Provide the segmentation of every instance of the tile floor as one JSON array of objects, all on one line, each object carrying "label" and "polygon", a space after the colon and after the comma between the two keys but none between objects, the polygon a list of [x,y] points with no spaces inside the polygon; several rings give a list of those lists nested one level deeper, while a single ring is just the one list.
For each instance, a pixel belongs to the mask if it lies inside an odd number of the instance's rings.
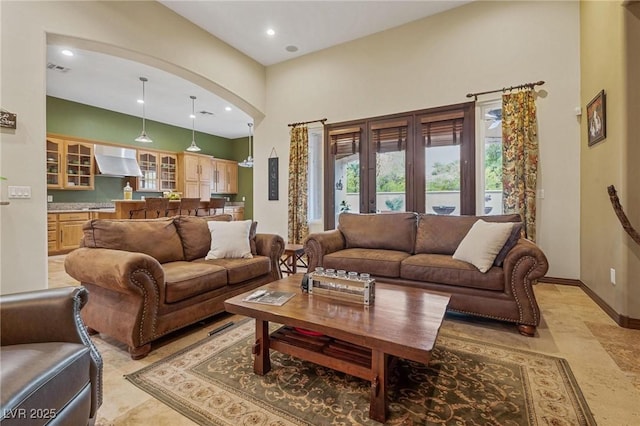
[{"label": "tile floor", "polygon": [[[448,316],[442,328],[450,333],[565,358],[569,363],[598,424],[602,426],[640,426],[640,330],[621,329],[578,287],[540,283],[534,288],[542,313],[542,321],[535,338],[529,338],[519,335],[514,326],[492,321],[458,316]],[[136,361],[131,360],[124,345],[101,335],[94,336],[94,340],[104,359],[104,401],[99,411],[97,425],[194,425],[192,421],[182,416],[129,383],[122,377],[204,338],[208,331],[237,317],[227,314],[221,314],[207,321],[190,327],[166,338],[154,346],[149,357]],[[51,256],[49,260],[49,287],[55,287],[78,284],[63,271],[64,256]]]}]

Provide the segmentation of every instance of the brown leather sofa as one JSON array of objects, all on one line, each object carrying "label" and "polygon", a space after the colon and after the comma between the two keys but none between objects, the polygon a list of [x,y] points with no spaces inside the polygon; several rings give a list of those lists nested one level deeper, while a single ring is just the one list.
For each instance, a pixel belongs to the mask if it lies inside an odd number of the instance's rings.
[{"label": "brown leather sofa", "polygon": [[88,292],[83,286],[62,288],[5,295],[0,297],[1,345],[0,349],[1,367],[0,371],[1,401],[0,421],[3,426],[16,425],[90,425],[94,423],[97,410],[102,402],[102,358],[92,342],[80,317],[80,311],[87,302]]},{"label": "brown leather sofa", "polygon": [[530,241],[520,237],[520,226],[516,225],[511,236],[488,271],[484,274],[471,264],[452,257],[458,246],[476,221],[481,218],[488,222],[520,222],[520,215],[470,216],[445,216],[409,213],[357,214],[342,213],[339,218],[338,229],[311,234],[304,243],[306,253],[309,259],[309,270],[313,271],[316,266],[350,271],[367,272],[382,282],[422,288],[452,294],[448,310],[452,311],[516,323],[521,334],[532,336],[540,322],[540,311],[531,286],[548,271],[547,259],[539,247]]},{"label": "brown leather sofa", "polygon": [[91,332],[104,333],[127,345],[132,359],[144,358],[151,349],[151,342],[164,335],[224,311],[223,300],[281,278],[278,261],[284,250],[284,241],[280,236],[272,234],[255,234],[255,222],[250,237],[253,258],[204,260],[211,245],[211,235],[207,224],[208,220],[230,220],[230,214],[211,217],[177,216],[158,219],[124,220],[91,220],[84,225],[82,247],[68,254],[64,262],[67,273],[87,287],[92,296],[81,315]]}]

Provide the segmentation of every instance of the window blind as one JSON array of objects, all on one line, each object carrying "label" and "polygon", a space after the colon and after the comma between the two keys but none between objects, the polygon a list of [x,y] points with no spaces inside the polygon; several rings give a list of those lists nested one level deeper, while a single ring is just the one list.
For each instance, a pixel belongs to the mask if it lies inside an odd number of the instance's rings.
[{"label": "window blind", "polygon": [[332,130],[329,132],[329,136],[331,143],[331,151],[337,160],[360,152],[361,128],[359,127],[353,127],[355,128],[349,128]]},{"label": "window blind", "polygon": [[426,147],[432,147],[454,145],[461,145],[464,120],[464,111],[447,111],[430,114],[421,118],[421,132],[424,143]]},{"label": "window blind", "polygon": [[376,124],[371,124],[372,141],[375,151],[381,153],[406,150],[408,127],[408,120],[400,120],[396,121]]}]

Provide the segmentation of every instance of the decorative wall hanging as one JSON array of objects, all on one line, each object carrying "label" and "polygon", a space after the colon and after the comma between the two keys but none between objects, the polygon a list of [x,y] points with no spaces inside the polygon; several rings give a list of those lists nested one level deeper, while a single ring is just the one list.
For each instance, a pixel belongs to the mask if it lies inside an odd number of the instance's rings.
[{"label": "decorative wall hanging", "polygon": [[4,128],[15,129],[16,129],[17,121],[17,114],[12,113],[3,109],[0,112],[0,127]]},{"label": "decorative wall hanging", "polygon": [[591,146],[600,141],[606,138],[606,116],[605,93],[602,89],[595,98],[587,105],[588,133],[588,146]]},{"label": "decorative wall hanging", "polygon": [[277,154],[274,147],[272,150],[270,156],[268,159],[268,200],[279,200],[279,194],[278,187],[279,183],[278,168],[278,159]]}]

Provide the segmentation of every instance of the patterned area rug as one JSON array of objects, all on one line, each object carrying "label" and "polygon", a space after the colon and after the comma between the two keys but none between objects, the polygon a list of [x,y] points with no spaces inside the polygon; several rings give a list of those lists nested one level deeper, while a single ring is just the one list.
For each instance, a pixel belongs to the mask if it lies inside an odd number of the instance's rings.
[{"label": "patterned area rug", "polygon": [[[380,425],[368,418],[370,382],[271,351],[272,370],[264,376],[254,375],[251,349],[254,339],[254,323],[251,319],[221,334],[211,337],[126,377],[129,381],[200,425],[313,425]],[[596,425],[566,360],[560,358],[494,345],[441,333],[429,366],[399,359],[390,380],[389,393],[388,425]]]}]

